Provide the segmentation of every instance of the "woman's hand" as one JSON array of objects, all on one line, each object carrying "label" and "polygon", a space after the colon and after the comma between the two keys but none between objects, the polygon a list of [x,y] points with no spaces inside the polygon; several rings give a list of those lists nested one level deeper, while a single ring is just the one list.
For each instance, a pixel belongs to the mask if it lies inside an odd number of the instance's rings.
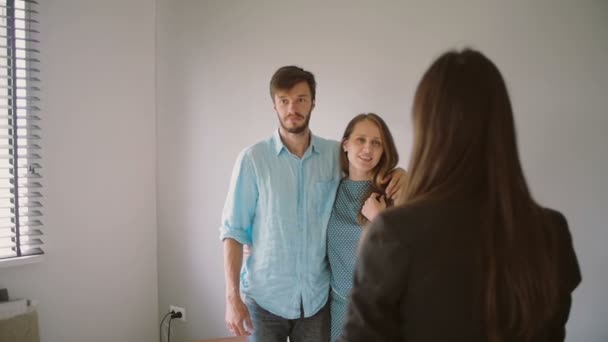
[{"label": "woman's hand", "polygon": [[408,181],[408,174],[404,169],[400,168],[396,168],[385,176],[383,180],[383,184],[388,182],[385,192],[387,197],[393,200],[393,202],[396,202],[404,196],[407,187]]},{"label": "woman's hand", "polygon": [[372,221],[374,217],[376,217],[382,210],[386,209],[387,205],[383,195],[378,193],[372,193],[364,203],[361,212],[369,221]]}]

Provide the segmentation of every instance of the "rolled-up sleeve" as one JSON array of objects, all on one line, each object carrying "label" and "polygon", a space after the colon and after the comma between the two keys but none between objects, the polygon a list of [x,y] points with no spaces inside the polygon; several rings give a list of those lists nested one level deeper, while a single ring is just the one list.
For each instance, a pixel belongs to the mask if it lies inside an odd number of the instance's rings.
[{"label": "rolled-up sleeve", "polygon": [[251,245],[251,231],[254,220],[257,203],[258,193],[255,172],[249,155],[246,150],[240,153],[234,166],[231,178],[229,189],[222,214],[222,221],[220,229],[220,241],[229,238],[237,241],[242,244]]}]

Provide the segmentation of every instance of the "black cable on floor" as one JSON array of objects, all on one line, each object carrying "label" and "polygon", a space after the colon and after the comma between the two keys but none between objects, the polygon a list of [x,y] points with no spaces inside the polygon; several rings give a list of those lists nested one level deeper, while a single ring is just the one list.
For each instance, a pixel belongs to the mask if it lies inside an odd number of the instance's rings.
[{"label": "black cable on floor", "polygon": [[168,324],[168,337],[167,342],[170,342],[171,334],[171,322],[173,318],[173,317],[172,315],[169,319]]},{"label": "black cable on floor", "polygon": [[168,312],[163,318],[161,321],[159,331],[159,341],[162,342],[162,327],[165,320],[170,314],[171,316],[171,312]]}]

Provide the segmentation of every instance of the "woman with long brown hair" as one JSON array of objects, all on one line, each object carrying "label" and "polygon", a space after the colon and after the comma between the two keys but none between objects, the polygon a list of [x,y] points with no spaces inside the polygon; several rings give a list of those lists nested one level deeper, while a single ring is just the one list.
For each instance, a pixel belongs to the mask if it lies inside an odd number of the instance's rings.
[{"label": "woman with long brown hair", "polygon": [[417,88],[413,106],[414,144],[409,169],[409,180],[404,206],[380,214],[373,222],[362,242],[346,325],[340,341],[563,341],[571,303],[571,293],[582,280],[566,220],[562,214],[536,204],[529,191],[518,156],[512,108],[505,83],[497,67],[480,52],[467,49],[461,52],[448,52],[439,57],[425,73]]},{"label": "woman with long brown hair", "polygon": [[386,178],[398,164],[398,153],[389,129],[381,117],[373,113],[356,115],[348,124],[342,138],[340,161],[342,176],[333,206],[327,229],[327,251],[331,274],[330,281],[330,291],[331,341],[334,342],[341,332],[348,303],[347,299],[351,291],[356,252],[364,226],[380,212],[393,204],[392,199],[385,196]]}]

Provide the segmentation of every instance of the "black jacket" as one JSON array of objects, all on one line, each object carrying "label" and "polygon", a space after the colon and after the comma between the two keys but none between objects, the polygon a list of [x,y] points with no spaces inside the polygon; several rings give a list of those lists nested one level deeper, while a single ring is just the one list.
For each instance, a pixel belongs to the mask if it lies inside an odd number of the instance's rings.
[{"label": "black jacket", "polygon": [[[345,327],[340,341],[407,341],[412,342],[453,341],[486,341],[481,324],[483,317],[479,306],[481,275],[478,259],[480,246],[479,223],[475,219],[481,207],[473,202],[445,202],[392,209],[378,216],[366,230],[360,249]],[[552,321],[543,323],[544,331],[539,331],[535,341],[563,341],[565,337],[565,325],[570,311],[571,293],[582,280],[566,220],[561,213],[547,209],[546,213],[558,231],[560,255],[555,259],[559,264],[562,289],[560,311]]]}]

